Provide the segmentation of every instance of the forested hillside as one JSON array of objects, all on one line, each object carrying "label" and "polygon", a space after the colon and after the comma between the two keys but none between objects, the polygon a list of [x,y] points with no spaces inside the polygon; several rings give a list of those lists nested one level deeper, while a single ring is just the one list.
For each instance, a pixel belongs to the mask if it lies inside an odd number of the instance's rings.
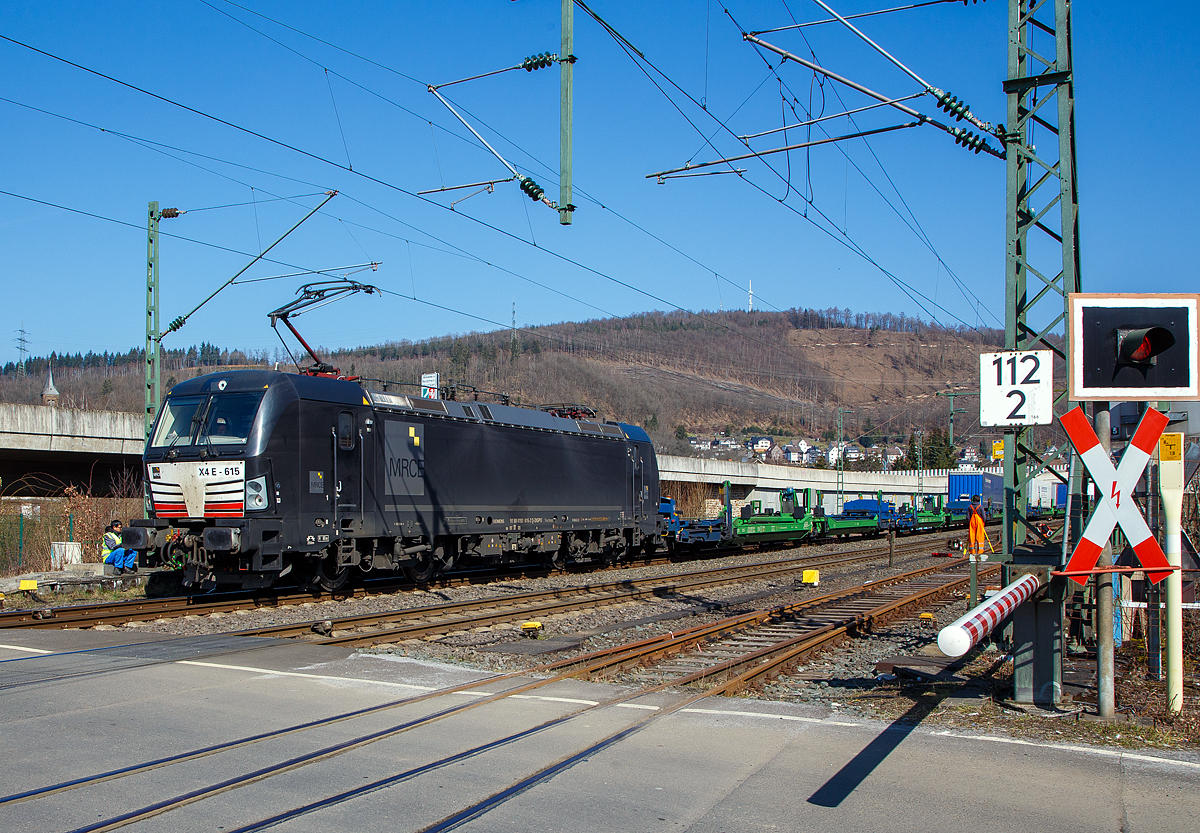
[{"label": "forested hillside", "polygon": [[[673,441],[680,426],[691,432],[755,426],[795,436],[815,436],[835,425],[838,407],[854,409],[844,416],[849,437],[868,424],[880,437],[906,438],[911,429],[945,425],[949,402],[933,392],[977,387],[978,352],[997,349],[1003,335],[996,330],[946,329],[900,315],[798,309],[781,312],[656,313],[492,332],[460,334],[414,342],[401,340],[327,352],[326,358],[345,372],[394,385],[416,385],[422,373],[438,371],[444,381],[508,395],[521,404],[574,401],[595,408],[606,417],[645,425],[664,445]],[[11,362],[0,377],[0,401],[37,403],[51,361],[64,406],[139,412],[142,406],[142,350],[122,354],[53,355],[28,359],[23,377]],[[165,384],[222,367],[271,364],[287,355],[248,354],[205,344],[165,354],[163,376]],[[976,423],[969,410],[958,422],[961,437]],[[459,397],[475,395],[464,387]]]}]

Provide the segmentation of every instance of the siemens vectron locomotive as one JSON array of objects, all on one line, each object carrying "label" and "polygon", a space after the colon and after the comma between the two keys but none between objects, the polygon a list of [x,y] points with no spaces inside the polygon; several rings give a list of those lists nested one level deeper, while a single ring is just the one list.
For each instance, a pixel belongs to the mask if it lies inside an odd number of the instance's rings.
[{"label": "siemens vectron locomotive", "polygon": [[185,585],[263,587],[289,577],[335,589],[359,572],[400,569],[419,582],[455,564],[539,560],[555,565],[572,558],[616,559],[633,551],[652,551],[660,542],[658,466],[650,439],[640,427],[596,420],[582,410],[560,407],[541,410],[497,404],[416,398],[372,390],[342,379],[252,369],[203,376],[174,385],[162,405],[144,456],[147,517],[124,528],[122,545],[137,550],[170,550],[171,560],[183,563]]}]

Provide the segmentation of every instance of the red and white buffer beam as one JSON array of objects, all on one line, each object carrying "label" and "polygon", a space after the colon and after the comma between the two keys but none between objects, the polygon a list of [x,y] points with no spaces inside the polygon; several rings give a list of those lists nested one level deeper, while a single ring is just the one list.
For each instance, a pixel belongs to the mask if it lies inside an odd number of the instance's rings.
[{"label": "red and white buffer beam", "polygon": [[960,657],[977,644],[1015,611],[1018,606],[1030,598],[1042,585],[1036,575],[1027,574],[1003,588],[1000,592],[969,611],[964,616],[940,630],[937,642],[939,649],[949,657]]},{"label": "red and white buffer beam", "polygon": [[1160,545],[1151,532],[1132,497],[1134,490],[1168,422],[1167,416],[1152,408],[1147,409],[1118,467],[1114,467],[1082,409],[1077,406],[1059,419],[1097,487],[1099,500],[1067,565],[1066,572],[1082,573],[1069,577],[1082,586],[1088,577],[1082,574],[1095,569],[1100,553],[1116,526],[1120,526],[1151,581],[1156,583],[1170,575],[1170,565]]}]

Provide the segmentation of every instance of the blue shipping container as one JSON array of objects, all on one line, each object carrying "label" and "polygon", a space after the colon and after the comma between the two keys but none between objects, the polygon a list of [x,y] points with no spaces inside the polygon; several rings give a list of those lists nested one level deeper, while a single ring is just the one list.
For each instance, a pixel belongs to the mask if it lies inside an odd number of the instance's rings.
[{"label": "blue shipping container", "polygon": [[997,474],[982,472],[952,472],[948,473],[948,497],[950,502],[969,501],[975,494],[980,496],[982,506],[986,508],[990,506],[998,511],[1003,507],[1004,497],[1003,477]]}]

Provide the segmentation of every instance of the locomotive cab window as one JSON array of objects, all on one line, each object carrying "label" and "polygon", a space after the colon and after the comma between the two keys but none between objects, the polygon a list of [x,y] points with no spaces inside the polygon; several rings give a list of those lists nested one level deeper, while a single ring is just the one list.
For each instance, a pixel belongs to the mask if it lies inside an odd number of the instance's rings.
[{"label": "locomotive cab window", "polygon": [[262,394],[258,393],[230,393],[213,395],[209,406],[202,439],[212,445],[235,445],[244,444],[248,439]]},{"label": "locomotive cab window", "polygon": [[239,392],[210,395],[169,397],[164,404],[162,413],[150,447],[179,447],[201,445],[208,447],[245,444],[248,440],[258,408],[263,396],[262,392],[246,393]]},{"label": "locomotive cab window", "polygon": [[151,443],[151,447],[158,447],[178,445],[190,445],[195,431],[201,409],[206,400],[205,396],[185,396],[187,397],[169,398],[164,405],[157,429]]},{"label": "locomotive cab window", "polygon": [[352,412],[343,411],[339,413],[337,431],[338,447],[343,450],[352,450],[355,446],[355,418]]}]

